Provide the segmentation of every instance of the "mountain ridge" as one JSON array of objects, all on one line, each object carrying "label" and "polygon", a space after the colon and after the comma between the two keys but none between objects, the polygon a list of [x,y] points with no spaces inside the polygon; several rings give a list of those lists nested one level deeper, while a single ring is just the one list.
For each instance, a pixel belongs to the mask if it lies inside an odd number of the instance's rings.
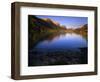
[{"label": "mountain ridge", "polygon": [[40,30],[38,31],[45,30],[55,29],[58,30],[70,30],[68,29],[73,30],[81,31],[84,30],[82,31],[87,30],[87,26],[89,25],[85,24],[81,27],[75,29],[69,28],[70,29],[66,28],[67,27],[63,25],[59,25],[61,24],[48,18],[42,18],[44,19],[40,18],[36,17],[37,16],[29,15],[29,23],[31,29],[32,27],[31,31],[32,29],[35,30]]}]

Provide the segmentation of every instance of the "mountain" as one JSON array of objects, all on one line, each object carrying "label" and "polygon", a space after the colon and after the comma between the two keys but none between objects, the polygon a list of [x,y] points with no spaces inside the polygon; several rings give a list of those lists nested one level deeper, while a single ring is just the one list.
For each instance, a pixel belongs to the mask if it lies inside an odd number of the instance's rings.
[{"label": "mountain", "polygon": [[79,28],[75,29],[75,31],[83,32],[87,32],[88,30],[88,25],[86,24],[84,25]]},{"label": "mountain", "polygon": [[47,22],[56,26],[60,26],[60,24],[59,23],[48,18],[44,18],[43,20]]},{"label": "mountain", "polygon": [[80,28],[80,30],[87,31],[88,27],[87,29],[88,25],[86,24],[84,25]]},{"label": "mountain", "polygon": [[66,29],[66,27],[60,25],[59,23],[52,20],[48,18],[44,19],[42,19],[32,15],[29,15],[29,20],[28,18],[29,22],[29,30],[33,30],[42,31],[46,31],[52,29],[57,29],[55,30],[59,29],[63,29],[62,30]]}]

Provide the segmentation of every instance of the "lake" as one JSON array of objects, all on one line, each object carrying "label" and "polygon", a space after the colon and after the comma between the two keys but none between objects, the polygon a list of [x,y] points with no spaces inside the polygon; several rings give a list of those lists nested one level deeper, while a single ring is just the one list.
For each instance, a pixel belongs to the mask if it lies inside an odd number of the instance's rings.
[{"label": "lake", "polygon": [[88,43],[86,38],[83,36],[79,34],[73,33],[62,33],[64,34],[60,33],[62,34],[52,35],[51,35],[44,39],[40,41],[34,46],[29,50],[29,66],[37,66],[52,65],[63,65],[78,64],[87,64],[87,46],[88,48],[87,43]]}]

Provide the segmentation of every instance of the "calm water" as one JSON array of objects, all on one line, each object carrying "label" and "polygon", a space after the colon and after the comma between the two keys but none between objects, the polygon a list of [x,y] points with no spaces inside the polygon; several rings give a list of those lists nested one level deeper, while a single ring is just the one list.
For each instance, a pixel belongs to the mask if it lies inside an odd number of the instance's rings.
[{"label": "calm water", "polygon": [[64,65],[79,64],[85,64],[89,63],[87,61],[88,56],[87,58],[87,42],[86,38],[81,35],[79,35],[74,33],[68,34],[67,32],[66,34],[62,34],[50,36],[44,40],[40,41],[35,45],[37,46],[33,46],[33,48],[29,50],[28,65],[29,66],[39,66],[54,65]]},{"label": "calm water", "polygon": [[74,49],[87,47],[87,40],[83,37],[81,36],[83,35],[79,35],[74,33],[67,33],[65,34],[61,34],[57,36],[55,36],[51,39],[47,38],[46,40],[41,41],[34,47],[32,47],[34,48],[30,50],[33,51],[33,50],[40,51],[46,51],[44,52],[49,51],[54,51],[58,50],[56,51],[69,50],[74,50]]}]

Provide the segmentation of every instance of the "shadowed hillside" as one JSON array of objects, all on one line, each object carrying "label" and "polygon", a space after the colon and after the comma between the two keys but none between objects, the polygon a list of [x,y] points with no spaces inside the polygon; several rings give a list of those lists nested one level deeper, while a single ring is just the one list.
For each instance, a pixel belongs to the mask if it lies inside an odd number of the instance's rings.
[{"label": "shadowed hillside", "polygon": [[45,31],[52,29],[54,30],[54,29],[58,30],[56,29],[66,29],[66,27],[62,26],[60,26],[60,24],[50,19],[41,19],[37,17],[32,15],[32,17],[30,14],[29,19],[29,30],[33,30],[38,31],[40,32]]}]

